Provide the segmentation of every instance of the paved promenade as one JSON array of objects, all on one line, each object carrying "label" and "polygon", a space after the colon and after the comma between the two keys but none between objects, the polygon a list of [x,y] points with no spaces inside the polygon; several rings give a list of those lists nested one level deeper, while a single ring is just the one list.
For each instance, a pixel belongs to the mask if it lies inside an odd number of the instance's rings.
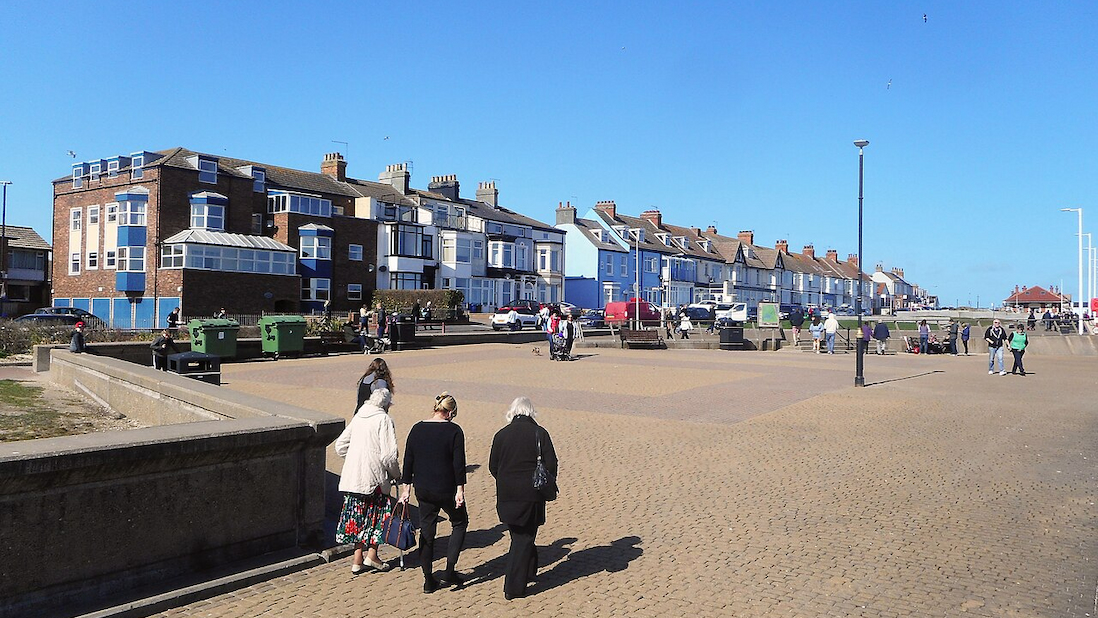
[{"label": "paved promenade", "polygon": [[[582,360],[558,364],[532,354],[532,346],[498,344],[388,354],[395,378],[393,415],[401,442],[414,422],[428,416],[435,393],[447,389],[458,398],[471,467],[467,494],[472,520],[459,568],[470,582],[463,589],[424,594],[415,554],[407,571],[351,576],[349,558],[166,612],[160,616],[320,617],[401,616],[846,616],[1098,616],[1098,417],[1095,359],[1027,357],[1030,377],[987,376],[985,356],[867,356],[867,389],[852,389],[854,355],[819,356],[795,352],[737,353],[703,350],[582,350]],[[486,467],[491,440],[512,397],[530,395],[558,448],[562,491],[537,539],[543,566],[530,597],[509,602],[502,595],[502,569],[508,540],[494,513],[494,485]],[[230,388],[350,417],[355,383],[369,357],[347,355],[227,365],[224,376]],[[328,470],[338,473],[342,462],[330,453]],[[441,523],[439,556],[450,527]],[[395,559],[396,550],[383,548],[383,559]]]}]

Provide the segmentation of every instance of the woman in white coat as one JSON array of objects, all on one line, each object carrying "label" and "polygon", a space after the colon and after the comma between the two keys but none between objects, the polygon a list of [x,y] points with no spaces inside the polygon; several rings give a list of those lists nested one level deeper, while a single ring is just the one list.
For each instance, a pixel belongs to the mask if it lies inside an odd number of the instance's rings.
[{"label": "woman in white coat", "polygon": [[[383,520],[391,514],[390,490],[392,479],[400,479],[399,456],[394,424],[387,412],[391,399],[390,390],[377,388],[362,405],[334,443],[336,453],[345,459],[338,489],[346,494],[336,534],[337,543],[355,543],[352,573],[357,575],[367,567],[380,571],[388,570],[389,565],[379,559],[377,550],[383,536]],[[366,549],[365,561],[362,553]]]}]

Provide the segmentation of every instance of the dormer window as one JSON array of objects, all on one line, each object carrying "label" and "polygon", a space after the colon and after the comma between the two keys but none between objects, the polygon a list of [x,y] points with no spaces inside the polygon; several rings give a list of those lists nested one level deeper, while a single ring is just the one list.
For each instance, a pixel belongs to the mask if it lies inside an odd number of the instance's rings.
[{"label": "dormer window", "polygon": [[217,183],[217,177],[218,167],[216,161],[204,159],[200,159],[198,163],[199,175],[199,181],[204,183],[215,184]]},{"label": "dormer window", "polygon": [[262,168],[249,165],[238,167],[237,170],[244,174],[249,175],[253,178],[253,192],[262,193],[266,192],[266,177],[265,170]]},{"label": "dormer window", "polygon": [[108,161],[107,166],[107,174],[109,178],[117,178],[120,167],[120,161],[117,159],[113,159]]},{"label": "dormer window", "polygon": [[637,242],[644,242],[644,230],[641,228],[631,228],[629,231],[631,238]]},{"label": "dormer window", "polygon": [[670,246],[671,242],[671,238],[670,234],[666,233],[657,233],[656,235],[659,240],[666,246]]},{"label": "dormer window", "polygon": [[97,161],[90,164],[89,169],[89,175],[91,181],[97,181],[102,170],[102,163]]},{"label": "dormer window", "polygon": [[689,241],[686,237],[682,236],[678,236],[680,237],[675,237],[676,244],[678,244],[684,251],[688,250],[690,246]]},{"label": "dormer window", "polygon": [[72,188],[77,189],[82,188],[83,184],[82,178],[83,172],[83,164],[78,164],[73,167],[72,174]]},{"label": "dormer window", "polygon": [[626,226],[614,226],[614,231],[623,239],[627,239],[629,236],[629,228]]},{"label": "dormer window", "polygon": [[144,153],[134,153],[131,157],[131,180],[143,179],[143,167],[145,160]]},{"label": "dormer window", "polygon": [[608,234],[606,230],[600,229],[591,230],[592,235],[599,241],[604,243],[609,241]]}]

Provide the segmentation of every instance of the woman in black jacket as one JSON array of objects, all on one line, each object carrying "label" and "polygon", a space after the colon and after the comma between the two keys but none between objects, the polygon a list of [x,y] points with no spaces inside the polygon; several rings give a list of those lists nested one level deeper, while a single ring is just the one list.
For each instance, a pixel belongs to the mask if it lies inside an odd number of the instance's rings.
[{"label": "woman in black jacket", "polygon": [[489,472],[496,478],[497,512],[501,522],[507,525],[511,536],[504,583],[504,593],[507,600],[525,596],[527,583],[536,578],[538,563],[535,541],[538,527],[546,522],[546,501],[533,489],[533,478],[538,452],[539,439],[543,464],[551,475],[556,476],[558,463],[553,444],[547,431],[535,422],[536,412],[530,400],[524,396],[513,401],[505,416],[509,424],[497,432],[493,440],[489,463]]}]

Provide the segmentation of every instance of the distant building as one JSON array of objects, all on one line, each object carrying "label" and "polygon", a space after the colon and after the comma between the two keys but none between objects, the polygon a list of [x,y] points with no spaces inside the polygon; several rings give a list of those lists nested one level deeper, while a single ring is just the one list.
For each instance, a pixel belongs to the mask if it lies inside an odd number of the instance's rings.
[{"label": "distant building", "polygon": [[1037,309],[1054,308],[1058,310],[1063,306],[1071,306],[1071,296],[1062,294],[1058,288],[1050,285],[1048,289],[1037,286],[1029,287],[1016,285],[1013,292],[1003,302],[1003,307],[1015,307],[1027,309]]},{"label": "distant building", "polygon": [[0,253],[3,257],[0,273],[4,284],[0,292],[0,310],[5,317],[13,317],[31,312],[36,309],[50,304],[50,266],[52,249],[48,243],[31,228],[11,225],[7,225],[0,243]]}]

